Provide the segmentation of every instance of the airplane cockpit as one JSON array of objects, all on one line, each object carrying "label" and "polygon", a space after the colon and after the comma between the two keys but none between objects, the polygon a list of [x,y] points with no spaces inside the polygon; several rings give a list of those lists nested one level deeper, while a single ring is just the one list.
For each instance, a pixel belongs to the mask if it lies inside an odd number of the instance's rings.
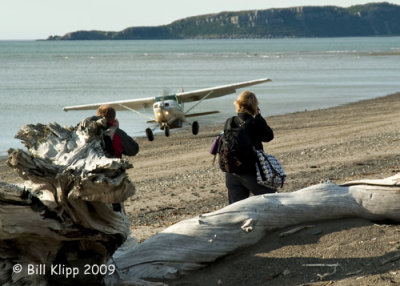
[{"label": "airplane cockpit", "polygon": [[155,100],[156,101],[153,105],[153,109],[155,110],[156,109],[177,109],[181,111],[183,111],[183,102],[180,102],[178,98],[174,95],[167,95],[169,96],[164,96],[156,97]]}]

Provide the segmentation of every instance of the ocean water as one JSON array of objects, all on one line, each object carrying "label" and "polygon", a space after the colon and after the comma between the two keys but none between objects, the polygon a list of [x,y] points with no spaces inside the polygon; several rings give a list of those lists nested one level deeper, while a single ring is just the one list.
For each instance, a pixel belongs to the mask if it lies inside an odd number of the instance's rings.
[{"label": "ocean water", "polygon": [[[400,37],[365,37],[361,38],[314,38],[292,39],[215,40],[86,41],[0,41],[0,117],[3,127],[0,136],[0,156],[5,155],[8,148],[23,148],[22,144],[14,137],[22,125],[28,124],[57,122],[64,126],[75,125],[83,119],[96,111],[63,112],[63,106],[155,96],[175,92],[182,88],[186,91],[267,77],[274,81],[247,88],[257,93],[263,116],[329,107],[359,100],[377,97],[400,91]],[[195,108],[194,112],[220,110],[220,114],[196,118],[200,124],[200,133],[204,125],[223,122],[225,118],[234,114],[233,102],[237,94],[215,99],[207,100]],[[130,111],[117,113],[122,128],[134,137],[143,136],[147,120]],[[152,115],[152,110],[144,110],[145,114]],[[187,110],[192,104],[186,104]]]}]

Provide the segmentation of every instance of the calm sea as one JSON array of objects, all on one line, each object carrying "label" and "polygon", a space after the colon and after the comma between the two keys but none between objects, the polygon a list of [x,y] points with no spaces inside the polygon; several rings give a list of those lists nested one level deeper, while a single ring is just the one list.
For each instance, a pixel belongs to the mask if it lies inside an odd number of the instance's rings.
[{"label": "calm sea", "polygon": [[[23,124],[57,122],[66,126],[76,125],[80,120],[95,112],[62,112],[62,106],[154,96],[175,92],[182,88],[186,91],[267,77],[274,81],[249,88],[258,95],[263,116],[328,107],[358,100],[377,97],[400,91],[400,37],[366,37],[360,38],[231,40],[98,41],[0,41],[0,120],[3,126],[0,136],[0,155],[5,155],[8,148],[18,148],[23,146],[14,136]],[[194,111],[220,110],[221,114],[198,118],[201,127],[207,124],[222,122],[226,117],[234,114],[233,103],[236,94],[204,102]],[[132,112],[118,112],[122,128],[133,136],[143,136],[147,120]]]}]

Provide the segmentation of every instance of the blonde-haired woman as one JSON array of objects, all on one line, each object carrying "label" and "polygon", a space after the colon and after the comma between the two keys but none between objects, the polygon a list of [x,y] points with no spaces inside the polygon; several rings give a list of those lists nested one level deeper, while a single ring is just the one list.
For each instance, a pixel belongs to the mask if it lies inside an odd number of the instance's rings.
[{"label": "blonde-haired woman", "polygon": [[[254,148],[258,150],[263,150],[263,146],[262,142],[270,142],[274,137],[273,131],[268,125],[265,119],[261,116],[258,104],[258,101],[254,93],[249,91],[243,91],[234,102],[236,108],[237,116],[230,118],[226,121],[224,129],[225,131],[229,128],[233,128],[243,126],[246,135]],[[256,178],[256,172],[254,152],[252,148],[248,150],[243,151],[242,157],[243,159],[240,165],[240,169],[233,172],[226,172],[226,186],[228,190],[229,204],[248,198],[251,191],[254,195],[258,195],[276,192],[276,189],[263,186],[258,184]]]}]

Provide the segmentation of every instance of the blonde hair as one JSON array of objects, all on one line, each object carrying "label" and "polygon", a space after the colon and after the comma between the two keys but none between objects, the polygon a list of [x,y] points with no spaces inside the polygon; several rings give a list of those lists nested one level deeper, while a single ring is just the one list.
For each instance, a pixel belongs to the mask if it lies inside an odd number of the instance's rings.
[{"label": "blonde hair", "polygon": [[106,118],[107,122],[112,122],[114,121],[116,116],[116,112],[114,108],[109,105],[102,105],[98,107],[96,116],[101,116]]},{"label": "blonde hair", "polygon": [[257,110],[258,105],[258,101],[254,93],[249,91],[243,91],[234,102],[235,107],[237,113],[248,113],[252,115],[255,115]]}]

